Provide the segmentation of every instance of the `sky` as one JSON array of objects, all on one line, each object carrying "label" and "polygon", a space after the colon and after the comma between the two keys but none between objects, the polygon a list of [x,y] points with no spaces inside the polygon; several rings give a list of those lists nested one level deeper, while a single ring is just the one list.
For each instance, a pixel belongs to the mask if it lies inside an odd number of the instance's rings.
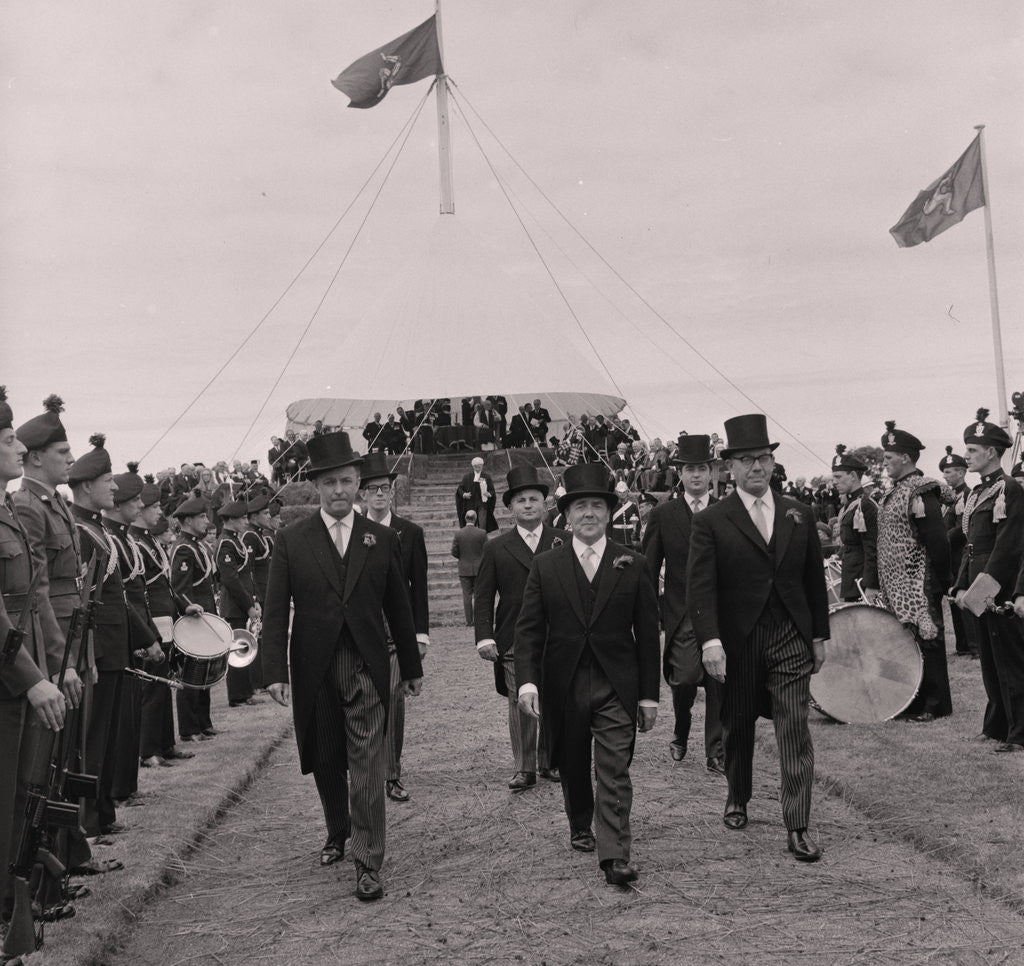
[{"label": "sky", "polygon": [[[984,124],[1008,393],[1024,389],[1024,97],[1021,5],[1017,0],[862,2],[633,2],[446,0],[442,12],[445,63],[469,125],[452,106],[455,219],[550,316],[549,334],[476,330],[482,372],[539,373],[584,356],[593,391],[621,394],[647,436],[720,431],[726,417],[765,411],[790,476],[822,472],[836,443],[876,443],[888,418],[922,438],[929,472],[982,405],[997,412],[983,209],[927,244],[901,250],[887,233],[916,195],[953,163]],[[387,349],[408,325],[408,282],[438,223],[437,124],[431,97],[389,175],[357,194],[428,90],[429,82],[396,88],[371,111],[350,110],[330,82],[349,62],[427,19],[434,7],[428,2],[204,2],[75,4],[13,0],[0,7],[0,147],[4,166],[0,187],[0,373],[18,422],[37,413],[49,392],[62,395],[72,444],[81,453],[91,432],[104,430],[116,468],[143,457],[143,472],[193,459],[264,458],[269,435],[283,430],[285,405],[301,397],[338,395],[388,366]],[[418,335],[437,349],[468,336],[465,322],[415,317]],[[473,139],[518,201],[528,238]],[[569,314],[530,238],[557,274],[580,324]],[[559,211],[523,179],[488,127]],[[305,271],[299,271],[355,198],[355,204]],[[633,292],[566,226],[561,211]],[[443,279],[459,298],[460,264]],[[263,317],[255,337],[212,379]]]}]

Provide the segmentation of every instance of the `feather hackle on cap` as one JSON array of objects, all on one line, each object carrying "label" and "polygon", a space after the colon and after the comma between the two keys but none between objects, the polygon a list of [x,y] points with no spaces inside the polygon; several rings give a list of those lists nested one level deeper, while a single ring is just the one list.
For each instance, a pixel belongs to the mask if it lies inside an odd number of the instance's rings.
[{"label": "feather hackle on cap", "polygon": [[896,428],[896,420],[886,420],[885,423],[886,430],[890,432]]},{"label": "feather hackle on cap", "polygon": [[146,473],[143,478],[145,483],[150,484],[154,484],[155,480],[154,475],[150,473]]},{"label": "feather hackle on cap", "polygon": [[847,449],[846,445],[842,443],[838,443],[835,448],[836,455],[843,456]]},{"label": "feather hackle on cap", "polygon": [[62,398],[55,394],[51,394],[43,400],[43,405],[45,410],[58,414],[64,411],[64,406]]},{"label": "feather hackle on cap", "polygon": [[134,461],[130,461],[126,463],[128,473],[138,474],[139,463]]},{"label": "feather hackle on cap", "polygon": [[945,453],[946,451],[947,455],[952,455],[953,451],[953,449],[952,445],[947,445],[945,448]]},{"label": "feather hackle on cap", "polygon": [[89,444],[98,449],[103,447],[105,445],[106,437],[104,433],[94,433],[89,438]]},{"label": "feather hackle on cap", "polygon": [[986,408],[979,408],[976,413],[976,418],[977,422],[985,422],[990,414],[990,410]]},{"label": "feather hackle on cap", "polygon": [[4,402],[7,398],[6,389],[6,385],[0,385],[0,402]]}]

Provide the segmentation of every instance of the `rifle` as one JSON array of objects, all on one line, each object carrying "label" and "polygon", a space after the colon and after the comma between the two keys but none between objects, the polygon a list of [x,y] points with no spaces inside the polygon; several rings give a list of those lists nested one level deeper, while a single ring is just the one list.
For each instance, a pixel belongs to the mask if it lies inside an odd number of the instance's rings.
[{"label": "rifle", "polygon": [[25,630],[30,615],[35,609],[35,596],[44,573],[43,567],[37,567],[31,580],[19,618],[18,624],[9,629],[0,652],[0,673],[13,661],[21,648],[25,637]]},{"label": "rifle", "polygon": [[[34,738],[29,749],[30,762],[25,813],[16,854],[11,866],[14,902],[10,925],[3,946],[3,955],[11,957],[26,955],[40,948],[43,942],[43,926],[41,922],[37,933],[33,923],[31,879],[37,863],[42,866],[42,878],[61,881],[67,871],[52,849],[52,830],[79,828],[79,803],[61,800],[61,793],[68,785],[70,756],[74,745],[62,731],[59,742],[58,734],[44,730],[33,717],[25,726],[32,729]],[[58,681],[62,691],[70,655],[82,621],[83,607],[80,603],[71,614]],[[86,576],[94,581],[89,602],[84,608],[87,627],[94,611],[102,581],[97,577],[98,561],[94,554]],[[73,776],[86,784],[91,782],[93,796],[99,780],[91,776]],[[87,631],[82,631],[83,650]]]}]

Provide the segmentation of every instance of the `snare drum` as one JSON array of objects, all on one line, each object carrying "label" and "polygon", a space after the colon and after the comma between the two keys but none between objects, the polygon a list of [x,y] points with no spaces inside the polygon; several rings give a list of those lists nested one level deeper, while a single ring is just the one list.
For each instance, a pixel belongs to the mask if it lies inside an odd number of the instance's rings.
[{"label": "snare drum", "polygon": [[228,668],[228,656],[233,640],[233,631],[227,622],[213,614],[203,613],[198,615],[185,616],[176,621],[173,628],[173,645],[170,657],[172,675],[187,689],[205,690],[219,683],[226,675]]},{"label": "snare drum", "polygon": [[853,603],[834,608],[829,615],[831,638],[826,647],[826,660],[818,674],[812,676],[810,682],[812,697],[816,707],[829,717],[844,723],[871,723],[889,720],[904,711],[914,699],[920,686],[923,672],[923,656],[913,635],[890,611],[864,603]]}]

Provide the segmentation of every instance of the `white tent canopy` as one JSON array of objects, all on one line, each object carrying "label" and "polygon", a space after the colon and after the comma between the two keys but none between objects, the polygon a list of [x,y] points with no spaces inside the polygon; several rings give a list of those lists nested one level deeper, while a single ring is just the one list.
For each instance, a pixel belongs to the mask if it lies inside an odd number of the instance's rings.
[{"label": "white tent canopy", "polygon": [[[462,396],[505,395],[511,412],[517,406],[540,397],[554,419],[600,413],[607,416],[620,412],[626,405],[580,327],[534,256],[505,268],[502,257],[471,236],[455,215],[440,216],[431,231],[415,240],[419,250],[403,254],[393,248],[384,255],[393,267],[385,293],[371,306],[360,306],[356,298],[341,308],[340,333],[330,347],[322,346],[307,368],[310,384],[338,390],[337,396],[299,399],[287,407],[288,428],[308,428],[318,419],[328,425],[361,426],[378,410],[385,416],[399,405],[411,410],[414,399],[453,398],[456,415]],[[378,248],[368,256],[375,262],[364,269],[379,276],[382,253]]]}]

